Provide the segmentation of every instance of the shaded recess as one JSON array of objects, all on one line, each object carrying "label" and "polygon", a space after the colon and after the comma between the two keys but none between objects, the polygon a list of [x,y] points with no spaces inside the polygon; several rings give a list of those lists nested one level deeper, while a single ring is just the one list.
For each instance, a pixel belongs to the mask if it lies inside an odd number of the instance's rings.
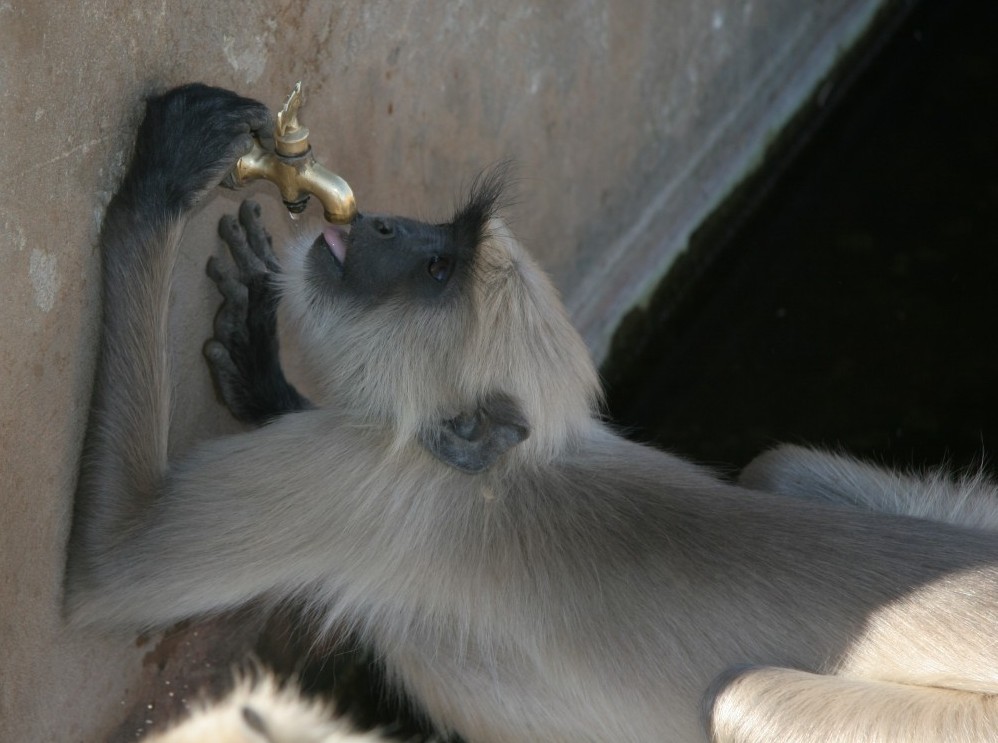
[{"label": "shaded recess", "polygon": [[722,468],[738,467],[780,440],[831,446],[889,463],[914,466],[948,461],[959,466],[975,466],[998,448],[998,341],[993,330],[998,314],[998,2],[991,0],[934,0],[914,4],[910,13],[815,128],[812,120],[774,145],[772,158],[699,233],[645,310],[634,310],[621,326],[605,368],[610,416],[637,438]]}]

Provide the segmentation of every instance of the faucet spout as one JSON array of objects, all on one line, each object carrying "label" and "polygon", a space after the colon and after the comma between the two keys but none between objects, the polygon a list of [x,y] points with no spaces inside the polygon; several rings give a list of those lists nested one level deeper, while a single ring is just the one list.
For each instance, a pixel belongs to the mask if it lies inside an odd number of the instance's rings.
[{"label": "faucet spout", "polygon": [[353,220],[357,212],[356,203],[352,190],[345,180],[316,161],[308,141],[309,130],[298,122],[297,113],[304,100],[299,81],[282,109],[278,112],[274,135],[275,148],[272,153],[256,142],[250,152],[237,161],[234,171],[235,185],[244,185],[253,180],[263,178],[277,185],[286,206],[291,213],[299,213],[304,210],[311,195],[315,195],[323,205],[325,219],[332,223],[346,224]]}]

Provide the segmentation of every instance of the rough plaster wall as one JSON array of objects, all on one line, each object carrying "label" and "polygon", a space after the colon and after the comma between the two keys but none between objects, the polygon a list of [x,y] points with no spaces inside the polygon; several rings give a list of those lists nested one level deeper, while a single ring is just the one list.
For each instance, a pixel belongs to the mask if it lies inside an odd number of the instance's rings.
[{"label": "rough plaster wall", "polygon": [[[480,168],[508,157],[519,162],[519,203],[510,210],[515,230],[549,267],[597,354],[602,353],[613,324],[663,270],[701,218],[752,164],[775,131],[870,18],[880,0],[589,0],[581,2],[398,1],[330,2],[221,0],[209,3],[32,0],[0,0],[0,309],[0,740],[103,741],[128,713],[141,723],[146,696],[170,678],[180,679],[239,650],[227,629],[196,628],[137,646],[132,637],[81,636],[63,629],[58,612],[62,553],[93,363],[98,315],[95,237],[103,207],[123,170],[144,92],[200,79],[278,104],[295,80],[304,79],[309,99],[305,114],[319,159],[349,179],[364,210],[388,210],[432,218],[445,216],[460,190]],[[238,196],[222,193],[204,207],[185,240],[175,288],[176,449],[192,440],[234,428],[213,400],[199,353],[216,301],[202,268],[208,252],[218,249],[213,228],[219,214],[238,205]],[[293,231],[266,184],[251,190],[264,201],[280,235]],[[228,650],[211,650],[222,635],[230,639]]]}]

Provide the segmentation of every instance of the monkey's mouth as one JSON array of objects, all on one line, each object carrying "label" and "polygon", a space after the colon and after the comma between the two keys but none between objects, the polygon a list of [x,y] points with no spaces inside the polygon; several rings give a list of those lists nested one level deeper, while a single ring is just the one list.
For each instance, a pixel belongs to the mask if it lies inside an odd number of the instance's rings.
[{"label": "monkey's mouth", "polygon": [[340,272],[342,273],[346,258],[348,245],[349,226],[327,226],[317,238],[315,245],[324,247],[335,263]]}]

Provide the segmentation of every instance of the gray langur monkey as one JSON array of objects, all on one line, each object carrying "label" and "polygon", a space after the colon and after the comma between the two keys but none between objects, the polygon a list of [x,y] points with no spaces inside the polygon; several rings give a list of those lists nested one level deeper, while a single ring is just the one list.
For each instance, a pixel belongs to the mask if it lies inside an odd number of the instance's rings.
[{"label": "gray langur monkey", "polygon": [[[216,264],[209,268],[226,298],[206,353],[226,404],[244,420],[267,423],[248,432],[204,442],[178,461],[167,462],[166,303],[178,237],[195,203],[220,182],[268,119],[264,106],[224,91],[191,85],[150,100],[130,169],[107,211],[102,232],[104,308],[101,348],[67,563],[67,612],[80,625],[143,630],[240,605],[256,597],[302,596],[331,623],[346,622],[374,645],[397,682],[422,705],[435,725],[476,742],[637,741],[755,743],[778,741],[980,742],[998,740],[998,507],[993,490],[982,488],[976,530],[958,502],[922,507],[924,491],[908,496],[861,474],[841,485],[830,456],[782,449],[748,470],[752,490],[723,482],[706,470],[616,435],[600,418],[597,371],[550,283],[495,213],[500,179],[485,176],[450,223],[432,225],[397,217],[360,216],[348,230],[329,228],[291,248],[280,271],[252,206],[222,226],[240,270],[238,279]],[[315,399],[308,401],[282,379],[273,335],[274,282],[297,331]]]}]

